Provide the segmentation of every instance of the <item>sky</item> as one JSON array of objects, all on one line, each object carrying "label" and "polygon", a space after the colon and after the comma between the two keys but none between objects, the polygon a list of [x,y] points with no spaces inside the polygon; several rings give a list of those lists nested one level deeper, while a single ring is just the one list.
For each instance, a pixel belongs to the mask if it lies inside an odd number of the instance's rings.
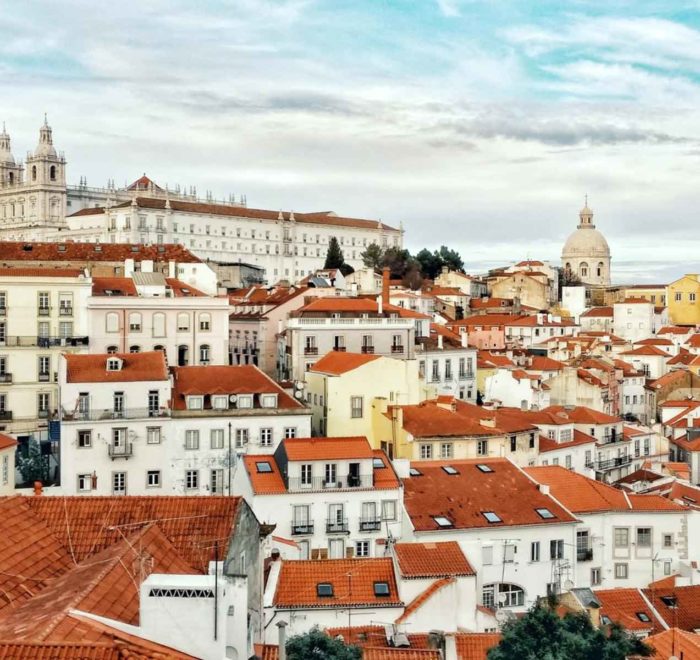
[{"label": "sky", "polygon": [[67,155],[69,182],[101,186],[111,177],[120,185],[146,173],[159,184],[194,186],[219,198],[244,194],[251,207],[305,211],[332,210],[343,216],[375,218],[405,229],[405,246],[413,251],[445,244],[461,252],[468,270],[475,271],[528,257],[558,262],[563,241],[575,228],[586,193],[598,228],[606,235],[612,251],[614,282],[665,283],[686,272],[700,272],[700,227],[698,220],[700,157],[700,0],[348,0],[164,0],[107,2],[103,0],[21,1],[2,13],[0,24],[0,120],[5,120],[17,157],[35,146],[45,111],[54,130],[54,144]]}]

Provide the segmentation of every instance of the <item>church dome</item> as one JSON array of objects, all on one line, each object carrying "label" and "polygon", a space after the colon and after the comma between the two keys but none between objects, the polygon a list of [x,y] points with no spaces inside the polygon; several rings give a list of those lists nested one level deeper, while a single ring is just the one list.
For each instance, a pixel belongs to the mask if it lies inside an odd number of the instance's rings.
[{"label": "church dome", "polygon": [[593,217],[593,212],[586,204],[579,214],[580,220],[576,230],[567,238],[562,251],[562,258],[591,257],[610,257],[610,248],[603,234],[596,229],[592,221]]}]

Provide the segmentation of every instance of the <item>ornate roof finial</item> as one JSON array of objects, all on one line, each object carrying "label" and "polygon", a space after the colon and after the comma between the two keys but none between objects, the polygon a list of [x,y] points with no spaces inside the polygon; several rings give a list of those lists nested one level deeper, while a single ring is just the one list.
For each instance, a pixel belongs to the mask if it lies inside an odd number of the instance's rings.
[{"label": "ornate roof finial", "polygon": [[44,126],[47,127],[48,127],[47,113],[45,111],[44,116]]}]

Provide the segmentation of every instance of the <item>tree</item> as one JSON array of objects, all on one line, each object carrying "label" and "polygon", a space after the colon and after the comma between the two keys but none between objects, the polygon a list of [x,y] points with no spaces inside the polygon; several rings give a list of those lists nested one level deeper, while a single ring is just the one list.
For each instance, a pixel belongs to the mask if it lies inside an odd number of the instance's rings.
[{"label": "tree", "polygon": [[33,439],[29,439],[26,446],[26,451],[24,454],[20,448],[17,458],[17,467],[23,480],[23,484],[30,485],[35,481],[46,481],[48,472],[47,457],[42,456],[39,442]]},{"label": "tree", "polygon": [[313,627],[309,632],[291,637],[286,644],[287,660],[359,660],[361,656],[361,651],[358,647],[346,644],[340,639],[330,637],[317,627]]},{"label": "tree", "polygon": [[377,270],[382,267],[384,254],[382,249],[377,243],[371,243],[360,255],[362,259],[363,263],[366,268],[370,268]]},{"label": "tree", "polygon": [[559,268],[559,287],[560,289],[565,286],[580,286],[582,282],[579,276],[575,272],[568,268]]},{"label": "tree", "polygon": [[428,278],[433,279],[441,272],[442,265],[442,261],[437,252],[431,252],[424,247],[421,251],[416,254],[416,259],[420,265],[423,276]]},{"label": "tree", "polygon": [[551,609],[542,605],[535,605],[524,617],[506,623],[503,629],[503,636],[499,645],[489,650],[487,660],[511,660],[516,657],[525,660],[623,660],[630,655],[648,656],[651,652],[649,648],[618,625],[614,624],[607,630],[594,628],[586,613],[567,614],[562,619]]},{"label": "tree", "polygon": [[447,266],[450,270],[463,272],[464,268],[464,263],[459,253],[443,245],[439,250],[438,255],[442,262],[441,266]]},{"label": "tree", "polygon": [[337,239],[334,235],[330,240],[325,262],[324,269],[340,269],[344,264],[344,256]]}]

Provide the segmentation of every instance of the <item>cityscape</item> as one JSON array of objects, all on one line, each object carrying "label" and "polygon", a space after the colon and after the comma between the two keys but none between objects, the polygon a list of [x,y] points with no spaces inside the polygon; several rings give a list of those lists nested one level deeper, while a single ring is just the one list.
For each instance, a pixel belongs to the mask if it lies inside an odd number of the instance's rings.
[{"label": "cityscape", "polygon": [[[332,6],[320,0],[235,0],[198,7],[108,7],[27,3],[12,14],[0,69],[0,229],[0,655],[8,659],[401,660],[700,660],[700,236],[696,219],[697,141],[689,108],[698,95],[699,17],[694,7],[595,3],[492,3],[445,0]],[[92,32],[112,19],[131,29],[131,38],[97,40]],[[50,37],[34,51],[27,44],[51,22]]]}]

